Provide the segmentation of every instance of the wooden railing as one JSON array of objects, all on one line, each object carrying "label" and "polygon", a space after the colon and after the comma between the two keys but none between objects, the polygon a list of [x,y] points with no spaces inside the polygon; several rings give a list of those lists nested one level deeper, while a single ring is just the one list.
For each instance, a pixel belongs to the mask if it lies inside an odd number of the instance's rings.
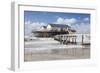
[{"label": "wooden railing", "polygon": [[60,42],[60,43],[67,44],[90,44],[90,34],[67,34],[63,35],[58,35],[54,36],[54,40],[56,40]]}]

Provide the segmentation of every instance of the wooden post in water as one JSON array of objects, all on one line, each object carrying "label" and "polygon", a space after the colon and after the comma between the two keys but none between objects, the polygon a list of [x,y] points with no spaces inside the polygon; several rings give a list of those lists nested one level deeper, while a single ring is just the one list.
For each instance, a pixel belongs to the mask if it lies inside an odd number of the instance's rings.
[{"label": "wooden post in water", "polygon": [[76,35],[75,37],[75,45],[76,43]]},{"label": "wooden post in water", "polygon": [[84,35],[82,33],[82,45],[84,42]]}]

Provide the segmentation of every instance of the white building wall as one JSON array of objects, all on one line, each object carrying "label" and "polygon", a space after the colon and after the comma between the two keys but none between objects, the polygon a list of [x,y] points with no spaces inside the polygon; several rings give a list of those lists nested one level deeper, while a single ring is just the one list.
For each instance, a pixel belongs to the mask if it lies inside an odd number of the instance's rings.
[{"label": "white building wall", "polygon": [[52,28],[49,24],[47,27],[47,30],[52,30]]}]

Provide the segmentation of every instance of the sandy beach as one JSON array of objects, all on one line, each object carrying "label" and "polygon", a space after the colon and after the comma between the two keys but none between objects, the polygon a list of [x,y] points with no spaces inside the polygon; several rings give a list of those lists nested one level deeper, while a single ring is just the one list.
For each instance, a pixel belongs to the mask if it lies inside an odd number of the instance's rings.
[{"label": "sandy beach", "polygon": [[27,61],[25,62],[30,61],[39,61],[52,60],[60,60],[64,59],[62,60],[67,59],[65,60],[70,59],[85,59],[90,58],[90,50],[88,47],[87,49],[83,49],[79,50],[80,49],[75,49],[71,50],[73,49],[67,50],[69,49],[65,50],[52,50],[52,52],[50,53],[28,53],[24,55],[24,61]]},{"label": "sandy beach", "polygon": [[64,59],[62,60],[67,59],[65,60],[70,59],[85,59],[90,58],[90,45],[67,45],[61,44],[57,41],[54,40],[50,38],[51,39],[46,40],[48,39],[37,40],[35,41],[25,42],[24,59],[25,62],[32,61],[39,61],[54,60],[61,60]]}]

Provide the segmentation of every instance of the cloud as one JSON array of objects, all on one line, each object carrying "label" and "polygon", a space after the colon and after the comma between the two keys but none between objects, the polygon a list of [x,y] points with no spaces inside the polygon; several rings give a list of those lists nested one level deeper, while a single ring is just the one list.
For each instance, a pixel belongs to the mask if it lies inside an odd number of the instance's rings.
[{"label": "cloud", "polygon": [[90,33],[90,29],[89,18],[84,18],[83,20],[79,20],[75,18],[69,18],[71,19],[65,18],[63,18],[59,17],[56,22],[56,23],[61,24],[66,24],[70,26],[78,32],[75,33],[78,33],[83,34],[81,33],[85,34],[85,33],[89,34]]},{"label": "cloud", "polygon": [[26,25],[30,24],[32,22],[30,21],[26,21],[25,24]]},{"label": "cloud", "polygon": [[40,29],[42,26],[46,26],[48,24],[41,22],[32,22],[34,23],[30,24],[31,26],[33,31],[40,30]]},{"label": "cloud", "polygon": [[30,21],[26,21],[24,25],[25,31],[24,29],[25,35],[29,35],[30,33],[31,27],[29,25],[32,23]]},{"label": "cloud", "polygon": [[89,18],[84,18],[83,21],[89,21]]},{"label": "cloud", "polygon": [[56,23],[63,23],[64,21],[64,19],[60,17],[58,18]]},{"label": "cloud", "polygon": [[76,33],[85,34],[90,34],[90,24],[86,23],[79,23],[81,24],[76,24],[71,27],[77,31]]},{"label": "cloud", "polygon": [[74,18],[70,18],[72,19],[65,19],[65,23],[72,24],[74,24],[78,21]]},{"label": "cloud", "polygon": [[25,35],[29,35],[28,36],[32,35],[32,31],[34,31],[39,30],[41,26],[48,25],[46,23],[40,22],[34,22],[26,21],[25,24]]},{"label": "cloud", "polygon": [[66,17],[65,19],[60,17],[59,17],[55,23],[60,24],[64,24],[71,25],[76,23],[77,21],[77,19],[73,18],[67,19]]}]

